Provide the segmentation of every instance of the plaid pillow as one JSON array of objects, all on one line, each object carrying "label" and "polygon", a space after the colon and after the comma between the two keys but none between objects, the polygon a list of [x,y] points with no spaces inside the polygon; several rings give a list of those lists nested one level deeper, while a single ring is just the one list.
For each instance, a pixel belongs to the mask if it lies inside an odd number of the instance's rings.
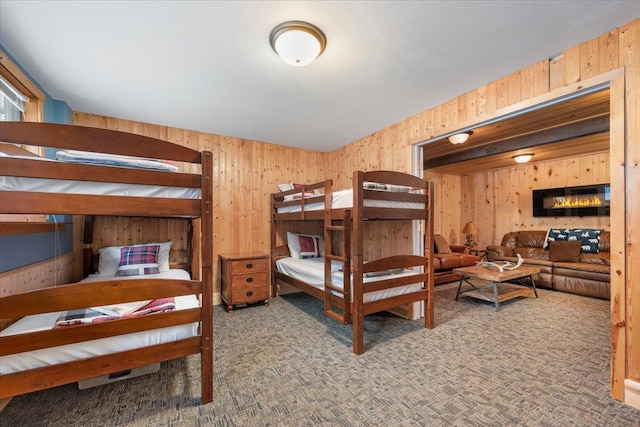
[{"label": "plaid pillow", "polygon": [[159,245],[148,245],[146,246],[142,246],[122,247],[119,266],[115,276],[119,277],[124,276],[159,274],[158,259]]}]

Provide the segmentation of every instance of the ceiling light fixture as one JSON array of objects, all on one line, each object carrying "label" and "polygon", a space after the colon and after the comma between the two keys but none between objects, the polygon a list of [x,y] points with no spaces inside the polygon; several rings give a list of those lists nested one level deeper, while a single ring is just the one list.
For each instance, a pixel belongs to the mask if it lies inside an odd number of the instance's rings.
[{"label": "ceiling light fixture", "polygon": [[525,163],[529,161],[530,161],[533,156],[533,154],[523,154],[519,155],[513,156],[514,161],[515,161],[518,163]]},{"label": "ceiling light fixture", "polygon": [[473,133],[470,131],[466,132],[464,132],[452,135],[448,137],[448,140],[453,144],[461,144],[467,141],[470,136]]},{"label": "ceiling light fixture", "polygon": [[273,29],[270,35],[270,42],[273,49],[281,58],[286,63],[293,66],[304,66],[309,64],[316,58],[323,53],[326,46],[326,38],[323,32],[315,26],[309,23],[301,21],[288,21],[280,24]]}]

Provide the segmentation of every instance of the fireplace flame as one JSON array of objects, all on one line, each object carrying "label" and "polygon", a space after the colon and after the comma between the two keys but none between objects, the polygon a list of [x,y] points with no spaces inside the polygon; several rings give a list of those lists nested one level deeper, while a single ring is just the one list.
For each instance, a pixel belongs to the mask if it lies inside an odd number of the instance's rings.
[{"label": "fireplace flame", "polygon": [[566,196],[562,198],[556,198],[553,208],[572,208],[579,207],[577,208],[588,207],[597,207],[602,206],[602,200],[596,195],[591,196]]}]

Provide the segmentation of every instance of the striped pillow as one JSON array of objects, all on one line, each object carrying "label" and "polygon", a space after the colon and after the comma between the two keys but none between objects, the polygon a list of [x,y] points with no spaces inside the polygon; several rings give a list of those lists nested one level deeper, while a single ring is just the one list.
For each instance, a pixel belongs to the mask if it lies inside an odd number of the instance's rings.
[{"label": "striped pillow", "polygon": [[155,274],[159,273],[158,259],[159,245],[148,245],[142,246],[122,247],[119,266],[116,275],[116,277]]}]

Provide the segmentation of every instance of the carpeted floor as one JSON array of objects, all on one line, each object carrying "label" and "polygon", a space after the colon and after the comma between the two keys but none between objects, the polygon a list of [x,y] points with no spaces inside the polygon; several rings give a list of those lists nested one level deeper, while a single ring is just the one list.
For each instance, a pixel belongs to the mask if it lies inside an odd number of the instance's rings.
[{"label": "carpeted floor", "polygon": [[504,303],[496,314],[490,304],[463,297],[455,301],[455,283],[436,287],[436,329],[426,330],[422,321],[409,321],[385,314],[367,316],[365,323],[365,354],[357,357],[351,353],[350,328],[323,316],[321,302],[301,293],[275,298],[268,307],[257,306],[226,313],[222,307],[215,307],[214,403],[199,406],[200,384],[198,355],[162,364],[158,373],[86,390],[70,385],[14,398],[0,414],[1,426],[394,426],[640,426],[640,411],[609,398],[609,302],[563,293],[540,290],[538,299],[529,296]]}]

